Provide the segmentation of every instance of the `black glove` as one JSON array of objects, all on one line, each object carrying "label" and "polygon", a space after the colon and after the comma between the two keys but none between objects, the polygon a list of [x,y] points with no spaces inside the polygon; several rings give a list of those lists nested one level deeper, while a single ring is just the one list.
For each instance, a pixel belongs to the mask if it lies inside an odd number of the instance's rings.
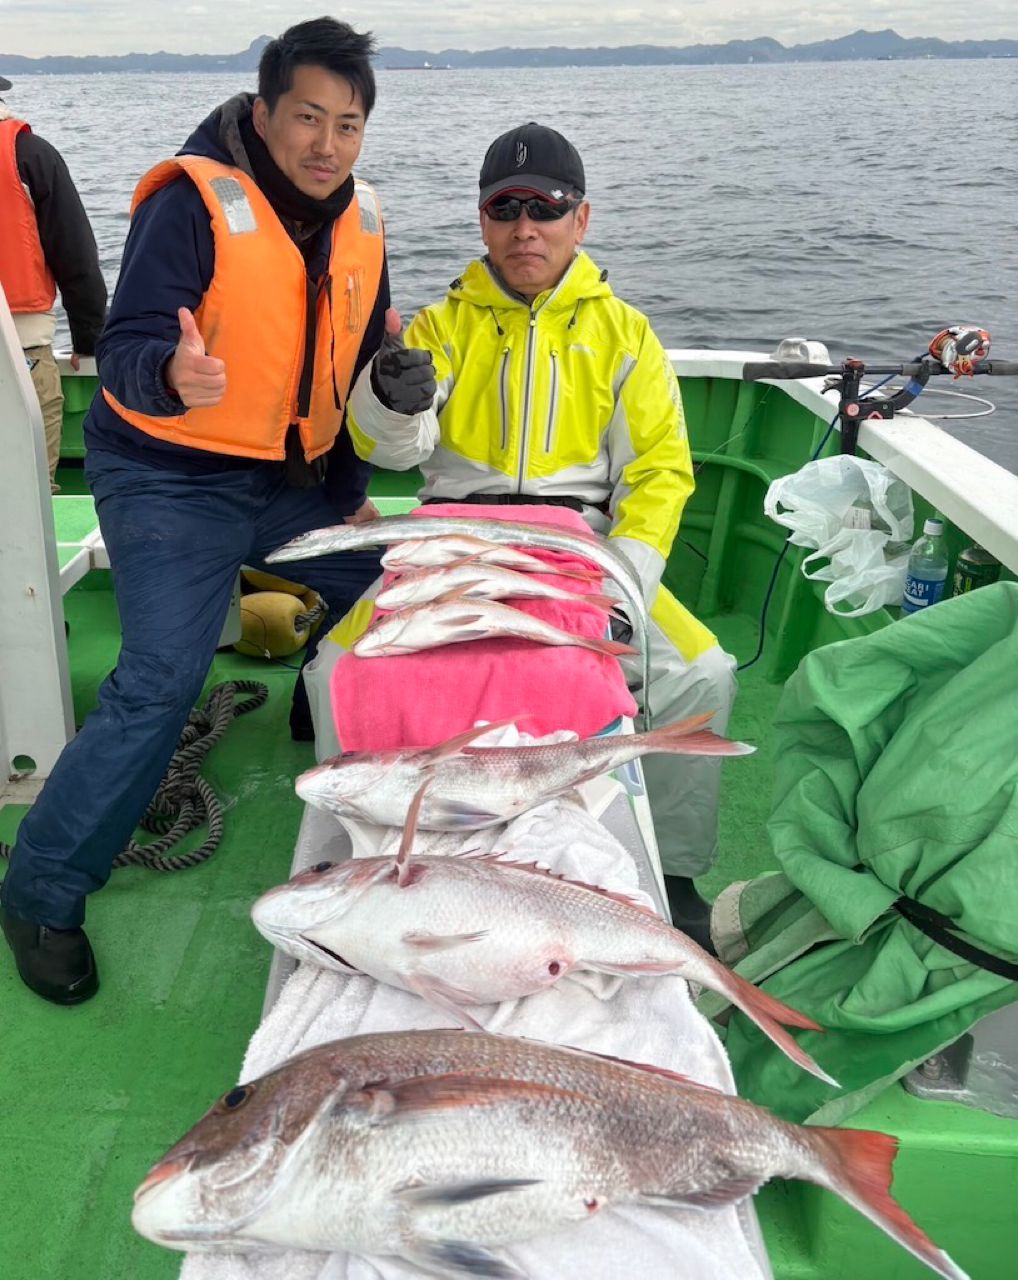
[{"label": "black glove", "polygon": [[429,351],[405,347],[401,334],[387,333],[372,363],[371,382],[376,395],[385,407],[400,414],[411,416],[422,412],[431,407],[437,388],[434,365]]}]

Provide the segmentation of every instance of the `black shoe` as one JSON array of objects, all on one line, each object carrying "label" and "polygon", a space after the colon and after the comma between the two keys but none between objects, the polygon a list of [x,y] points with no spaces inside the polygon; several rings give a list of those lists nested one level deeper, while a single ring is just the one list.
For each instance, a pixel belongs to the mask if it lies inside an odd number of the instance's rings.
[{"label": "black shoe", "polygon": [[40,996],[54,1003],[65,1005],[78,1004],[92,997],[99,985],[95,959],[87,937],[81,928],[60,930],[25,920],[4,909],[0,909],[0,925],[14,955],[19,975],[24,983]]},{"label": "black shoe", "polygon": [[291,739],[297,742],[314,742],[315,735],[314,728],[308,696],[302,679],[298,676],[292,699],[289,720]]},{"label": "black shoe", "polygon": [[700,897],[691,878],[665,875],[664,879],[673,925],[695,941],[713,957],[717,954],[711,938],[709,924],[712,904]]}]

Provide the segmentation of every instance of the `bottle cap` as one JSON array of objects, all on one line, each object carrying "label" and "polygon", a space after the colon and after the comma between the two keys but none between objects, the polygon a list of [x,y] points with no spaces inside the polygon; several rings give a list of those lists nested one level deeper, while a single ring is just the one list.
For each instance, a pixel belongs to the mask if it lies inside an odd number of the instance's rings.
[{"label": "bottle cap", "polygon": [[923,530],[924,534],[934,536],[943,534],[944,530],[944,524],[943,520],[934,517],[932,518],[927,518],[924,523]]}]

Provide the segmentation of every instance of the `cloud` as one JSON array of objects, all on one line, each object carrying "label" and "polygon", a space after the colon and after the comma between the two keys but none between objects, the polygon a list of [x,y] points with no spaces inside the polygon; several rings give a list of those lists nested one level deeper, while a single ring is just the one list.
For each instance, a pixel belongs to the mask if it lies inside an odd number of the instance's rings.
[{"label": "cloud", "polygon": [[[776,0],[748,0],[722,6],[707,0],[594,7],[586,0],[521,0],[509,7],[500,0],[448,0],[440,6],[418,0],[361,0],[342,6],[339,15],[359,29],[372,29],[382,43],[435,51],[451,47],[480,49],[500,46],[670,44],[713,43],[769,35],[788,45],[840,37],[862,28],[877,30],[891,27],[904,36],[936,36],[946,39],[1018,38],[1012,0],[987,0],[980,6],[978,32],[973,31],[971,11],[954,0],[898,0],[890,6],[876,0],[833,0],[803,11]],[[322,14],[324,4],[294,5],[255,0],[221,0],[216,5],[172,3],[168,0],[148,0],[144,5],[124,0],[2,0],[5,18],[1,52],[37,56],[48,54],[120,54],[129,52],[228,53],[239,51],[261,34],[277,34],[289,24]]]}]

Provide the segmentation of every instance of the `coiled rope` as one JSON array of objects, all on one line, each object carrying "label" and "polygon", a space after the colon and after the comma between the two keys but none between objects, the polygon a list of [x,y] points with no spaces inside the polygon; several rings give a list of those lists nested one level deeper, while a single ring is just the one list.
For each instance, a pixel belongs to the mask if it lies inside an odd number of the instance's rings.
[{"label": "coiled rope", "polygon": [[[113,867],[138,866],[161,872],[190,869],[209,859],[219,846],[223,832],[223,808],[211,785],[199,773],[207,753],[219,742],[232,720],[263,705],[268,697],[268,686],[256,681],[224,681],[211,690],[204,706],[193,708],[182,731],[165,776],[139,823],[142,830],[158,835],[159,839],[142,844],[132,840],[113,862]],[[199,847],[185,854],[167,856],[169,850],[189,833],[204,824],[208,826],[208,836]],[[0,843],[0,857],[10,857],[11,846]],[[241,694],[251,695],[242,701],[236,701]]]}]

